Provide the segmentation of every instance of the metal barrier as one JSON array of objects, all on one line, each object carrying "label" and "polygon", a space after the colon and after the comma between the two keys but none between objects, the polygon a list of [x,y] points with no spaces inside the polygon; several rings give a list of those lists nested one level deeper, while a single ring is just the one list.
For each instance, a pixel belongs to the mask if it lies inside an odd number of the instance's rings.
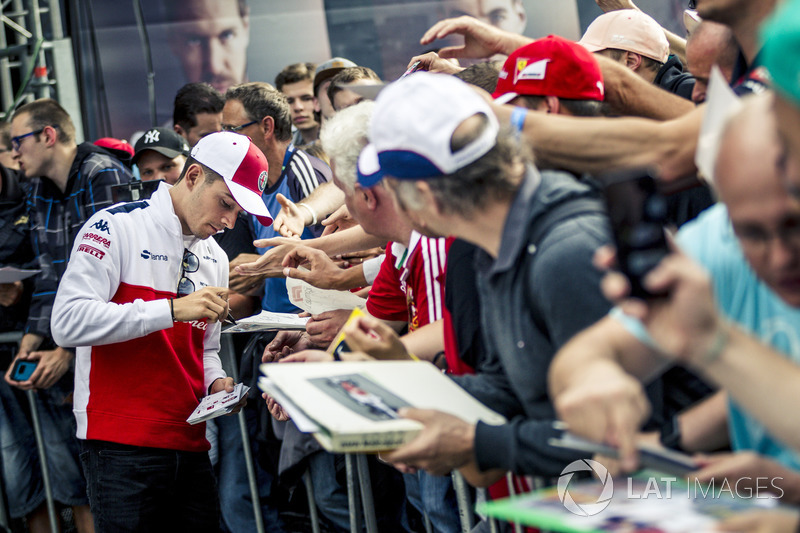
[{"label": "metal barrier", "polygon": [[[260,496],[250,443],[246,420],[244,411],[240,410],[237,416],[239,421],[240,433],[244,455],[254,516],[257,532],[261,533],[265,532],[261,507]],[[229,375],[235,380],[233,381],[239,383],[238,367],[236,356],[231,335],[222,335],[220,350],[220,354],[224,357]]]}]

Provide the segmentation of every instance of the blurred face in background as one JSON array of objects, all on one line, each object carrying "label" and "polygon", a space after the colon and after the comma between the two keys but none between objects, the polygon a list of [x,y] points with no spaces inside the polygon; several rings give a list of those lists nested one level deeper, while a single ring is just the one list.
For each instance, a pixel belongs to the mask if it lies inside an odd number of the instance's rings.
[{"label": "blurred face in background", "polygon": [[238,0],[192,0],[181,2],[174,8],[180,18],[170,30],[170,41],[172,50],[181,63],[188,82],[207,82],[223,94],[230,86],[246,81],[247,47],[249,43],[249,15],[240,11]]},{"label": "blurred face in background", "polygon": [[185,156],[179,155],[172,159],[153,150],[146,150],[141,153],[138,159],[137,163],[142,181],[163,180],[172,186],[176,183],[180,175],[186,160]]},{"label": "blurred face in background", "polygon": [[454,17],[465,15],[472,16],[482,21],[509,32],[520,34],[524,32],[527,21],[526,12],[521,0],[447,0],[447,17]]}]

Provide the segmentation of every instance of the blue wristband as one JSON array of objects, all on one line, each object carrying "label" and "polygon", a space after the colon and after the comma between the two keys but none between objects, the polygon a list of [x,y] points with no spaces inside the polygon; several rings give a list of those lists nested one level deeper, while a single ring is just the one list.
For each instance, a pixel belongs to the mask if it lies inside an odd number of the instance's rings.
[{"label": "blue wristband", "polygon": [[516,106],[513,110],[510,119],[511,125],[517,138],[520,136],[523,130],[526,117],[528,111],[525,107]]}]

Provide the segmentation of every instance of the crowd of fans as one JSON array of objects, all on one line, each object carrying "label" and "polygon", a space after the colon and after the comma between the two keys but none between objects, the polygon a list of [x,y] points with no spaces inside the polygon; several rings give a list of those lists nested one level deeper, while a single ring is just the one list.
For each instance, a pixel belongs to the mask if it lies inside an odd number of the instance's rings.
[{"label": "crowd of fans", "polygon": [[[344,460],[298,429],[278,402],[257,392],[258,365],[334,360],[327,348],[342,330],[351,350],[342,360],[419,359],[438,366],[477,399],[509,420],[504,426],[474,425],[438,410],[407,409],[401,414],[425,425],[413,442],[368,460],[379,532],[394,531],[462,531],[451,471],[495,498],[552,484],[568,464],[592,455],[552,446],[565,427],[577,435],[619,447],[619,473],[638,469],[637,443],[649,443],[693,455],[698,465],[689,480],[745,483],[780,500],[784,507],[734,517],[721,526],[733,531],[797,531],[800,524],[800,425],[794,413],[800,370],[800,0],[697,0],[687,15],[687,38],[669,33],[631,1],[597,1],[605,11],[577,42],[555,36],[533,40],[466,15],[442,20],[421,36],[423,46],[450,35],[464,42],[411,58],[405,76],[387,84],[370,69],[343,58],[289,65],[270,83],[252,80],[218,89],[205,82],[188,83],[175,95],[173,125],[145,130],[133,143],[109,137],[77,145],[73,120],[55,100],[24,103],[0,129],[0,255],[2,265],[36,269],[34,276],[0,285],[2,332],[23,332],[21,340],[0,344],[5,379],[0,385],[0,444],[4,494],[16,529],[38,533],[51,527],[25,390],[34,390],[55,501],[72,510],[77,531],[256,531],[243,445],[252,448],[262,518],[267,532],[308,530],[308,505],[316,505],[325,531],[351,530]],[[253,388],[242,407],[248,436],[243,439],[237,417],[218,417],[203,428],[184,421],[202,396],[234,387],[219,361],[220,323],[265,311],[299,313],[287,294],[286,277],[365,296],[365,316],[348,322],[348,308],[310,316],[305,330],[234,335],[233,345],[239,380]],[[630,280],[617,271],[610,213],[602,199],[610,171],[644,167],[658,180],[670,250],[636,288],[659,296],[632,298]],[[699,142],[709,115],[723,112],[705,103],[713,78],[727,80],[739,103],[721,122],[716,143]],[[32,376],[14,379],[14,361],[37,361]],[[712,169],[700,171],[695,157],[713,161]],[[490,527],[476,515],[476,531]]]}]

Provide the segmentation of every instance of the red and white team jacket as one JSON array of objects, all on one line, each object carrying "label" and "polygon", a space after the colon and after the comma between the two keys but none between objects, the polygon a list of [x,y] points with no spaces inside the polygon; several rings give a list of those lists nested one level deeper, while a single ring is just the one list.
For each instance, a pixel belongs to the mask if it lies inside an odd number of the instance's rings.
[{"label": "red and white team jacket", "polygon": [[408,321],[410,332],[442,318],[447,252],[454,238],[428,238],[413,230],[408,248],[394,241],[386,254],[384,260],[369,292],[366,307],[368,312],[374,317],[389,321]]},{"label": "red and white team jacket", "polygon": [[87,221],[75,240],[67,269],[60,283],[54,306],[51,325],[53,337],[59,346],[76,347],[74,407],[78,438],[108,441],[132,445],[202,452],[210,447],[205,437],[205,424],[189,425],[186,420],[215,379],[225,376],[218,355],[221,325],[198,321],[173,323],[168,299],[176,297],[178,283],[183,273],[183,257],[186,250],[198,256],[198,271],[185,273],[197,290],[205,286],[228,287],[228,259],[214,239],[201,240],[183,236],[180,222],[174,211],[168,185],[162,183],[151,199],[118,205],[99,211]]}]

